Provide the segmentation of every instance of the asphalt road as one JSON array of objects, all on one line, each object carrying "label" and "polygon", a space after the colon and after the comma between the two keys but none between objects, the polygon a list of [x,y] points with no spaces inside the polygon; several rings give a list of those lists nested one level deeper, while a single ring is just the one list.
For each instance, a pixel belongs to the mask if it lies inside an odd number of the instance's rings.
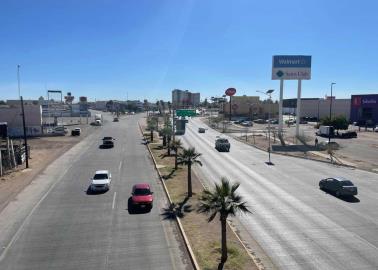
[{"label": "asphalt road", "polygon": [[[117,123],[111,122],[111,117],[108,113],[104,127],[94,127],[93,133],[52,164],[13,202],[0,214],[0,243],[3,247],[0,259],[0,269],[39,269],[176,269],[191,269],[191,265],[174,221],[164,220],[161,211],[166,205],[166,200],[146,148],[141,142],[141,136],[137,124],[140,115],[126,116]],[[133,184],[141,181],[151,183],[155,198],[154,208],[150,212],[128,213],[128,202]],[[88,195],[86,192],[94,172],[100,169],[108,169],[112,174],[112,185],[109,191],[102,194]],[[114,149],[99,149],[102,136],[113,136],[116,140]]]},{"label": "asphalt road", "polygon": [[[181,137],[185,145],[195,146],[198,152],[202,153],[201,160],[204,166],[195,168],[201,179],[207,184],[218,182],[221,176],[226,176],[232,181],[237,181],[242,184],[238,190],[248,203],[254,215],[247,215],[239,216],[236,226],[249,246],[253,247],[253,238],[271,259],[278,269],[378,269],[378,174],[336,166],[325,163],[308,160],[277,155],[272,155],[273,166],[266,165],[267,153],[258,150],[228,137],[231,143],[231,151],[227,153],[220,153],[214,149],[215,138],[221,134],[209,128],[205,134],[198,133],[198,127],[205,127],[199,119],[191,119],[187,125],[186,134]],[[329,176],[343,176],[352,180],[359,187],[359,195],[352,199],[344,200],[322,191],[318,187],[319,180]]]}]

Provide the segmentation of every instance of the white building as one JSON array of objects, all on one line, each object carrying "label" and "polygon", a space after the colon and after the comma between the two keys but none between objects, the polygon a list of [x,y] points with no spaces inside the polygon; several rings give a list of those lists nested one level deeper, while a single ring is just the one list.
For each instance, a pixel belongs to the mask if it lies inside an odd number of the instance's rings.
[{"label": "white building", "polygon": [[186,90],[174,89],[172,92],[172,104],[173,108],[182,108],[197,107],[200,103],[200,93],[191,93],[190,91]]},{"label": "white building", "polygon": [[[6,122],[8,126],[8,135],[11,137],[19,137],[23,136],[23,132],[22,111],[21,106],[12,105],[12,107],[0,107],[0,122]],[[40,105],[24,105],[25,118],[26,132],[28,136],[40,136],[42,133],[42,109]]]}]

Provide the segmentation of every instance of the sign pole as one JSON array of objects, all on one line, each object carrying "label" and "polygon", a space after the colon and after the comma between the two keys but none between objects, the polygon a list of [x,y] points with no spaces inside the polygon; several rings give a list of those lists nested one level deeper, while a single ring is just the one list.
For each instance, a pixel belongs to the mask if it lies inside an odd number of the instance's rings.
[{"label": "sign pole", "polygon": [[229,113],[229,120],[231,123],[231,111],[232,105],[231,104],[232,96],[230,96],[230,101],[229,108],[230,112]]},{"label": "sign pole", "polygon": [[278,132],[280,137],[282,136],[283,122],[283,95],[284,81],[282,78],[280,81],[280,91],[279,108],[279,128]]},{"label": "sign pole", "polygon": [[296,114],[296,137],[299,137],[299,128],[301,116],[301,88],[302,82],[301,84],[301,79],[299,79],[298,82],[297,103]]}]

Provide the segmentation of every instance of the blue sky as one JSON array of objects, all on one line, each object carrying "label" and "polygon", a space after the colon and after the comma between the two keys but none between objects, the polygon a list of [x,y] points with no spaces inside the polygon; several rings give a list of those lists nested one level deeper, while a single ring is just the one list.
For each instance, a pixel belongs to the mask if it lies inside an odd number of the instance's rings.
[{"label": "blue sky", "polygon": [[[88,96],[90,100],[125,99],[128,93],[129,99],[170,99],[172,88],[187,89],[201,93],[201,97],[221,95],[227,87],[236,87],[237,94],[256,95],[256,90],[276,89],[274,98],[278,97],[279,81],[271,81],[272,54],[297,54],[312,55],[312,80],[302,82],[303,97],[321,97],[330,92],[330,83],[335,81],[334,95],[338,98],[348,98],[351,94],[378,93],[378,5],[376,1],[289,1],[273,1],[173,0],[101,1],[91,0],[39,1],[1,0],[0,5],[0,99],[17,98],[17,65],[21,64],[21,94],[26,98],[35,98],[46,95],[46,89],[59,89],[77,96]],[[296,81],[285,81],[284,98],[296,97]]]}]

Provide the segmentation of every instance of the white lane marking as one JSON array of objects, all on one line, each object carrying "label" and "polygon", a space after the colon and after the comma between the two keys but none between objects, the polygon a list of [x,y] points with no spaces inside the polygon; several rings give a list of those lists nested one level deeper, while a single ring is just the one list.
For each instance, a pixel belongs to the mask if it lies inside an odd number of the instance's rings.
[{"label": "white lane marking", "polygon": [[116,192],[114,192],[113,196],[112,209],[116,208],[115,207],[115,206]]},{"label": "white lane marking", "polygon": [[118,169],[120,170],[118,171],[121,171],[122,163],[122,161],[120,161]]}]

